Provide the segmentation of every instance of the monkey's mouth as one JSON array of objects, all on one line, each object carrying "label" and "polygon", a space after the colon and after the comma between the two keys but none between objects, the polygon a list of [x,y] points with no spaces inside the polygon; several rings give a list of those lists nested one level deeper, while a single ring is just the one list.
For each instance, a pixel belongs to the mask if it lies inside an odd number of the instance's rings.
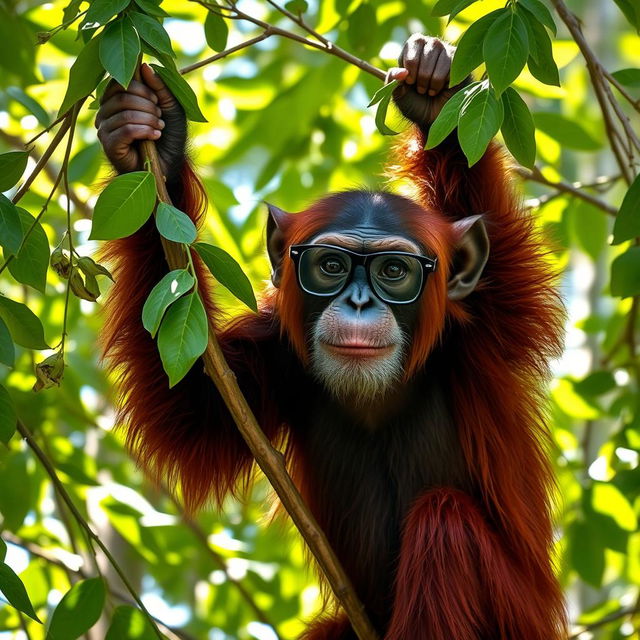
[{"label": "monkey's mouth", "polygon": [[334,343],[321,342],[321,344],[326,350],[335,355],[351,358],[361,358],[382,357],[391,354],[395,348],[395,344],[383,345],[373,345],[362,342],[357,342],[346,342],[338,344]]}]

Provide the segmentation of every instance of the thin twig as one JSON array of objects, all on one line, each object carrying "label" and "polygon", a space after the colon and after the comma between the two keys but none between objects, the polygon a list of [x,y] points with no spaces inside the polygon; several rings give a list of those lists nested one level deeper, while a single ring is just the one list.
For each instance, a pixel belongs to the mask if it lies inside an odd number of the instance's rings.
[{"label": "thin twig", "polygon": [[571,184],[560,181],[553,181],[546,178],[537,166],[530,170],[519,166],[515,171],[525,179],[537,182],[553,188],[562,193],[569,194],[585,201],[600,209],[609,215],[616,216],[618,209],[596,197]]},{"label": "thin twig", "polygon": [[634,616],[640,613],[640,604],[632,607],[623,608],[606,616],[595,622],[585,625],[581,625],[581,630],[569,636],[568,640],[578,640],[583,633],[596,629],[618,620],[627,616]]},{"label": "thin twig", "polygon": [[[321,528],[305,503],[287,470],[283,454],[275,449],[260,427],[238,384],[236,377],[226,360],[218,342],[213,318],[208,317],[208,343],[202,358],[205,371],[214,383],[258,465],[265,474],[320,567],[349,618],[360,640],[376,640],[377,636],[351,583]],[[160,201],[172,204],[154,141],[144,140],[141,144],[142,155],[154,175]],[[182,244],[169,241],[161,237],[162,245],[169,268],[174,269],[184,268],[188,265],[190,257]]]},{"label": "thin twig", "polygon": [[22,421],[18,420],[17,428],[48,474],[54,487],[80,526],[105,555],[139,608],[145,613],[159,638],[162,636],[153,618],[144,605],[125,573],[104,543],[81,514],[60,480],[52,463],[36,441],[28,428]]},{"label": "thin twig", "polygon": [[264,40],[273,34],[271,28],[267,28],[262,34],[232,47],[200,61],[184,67],[180,69],[180,74],[185,74],[200,68],[224,58],[238,51],[256,44]]},{"label": "thin twig", "polygon": [[[24,549],[32,555],[41,559],[48,563],[58,567],[66,573],[70,573],[81,579],[85,579],[91,576],[80,566],[79,568],[66,562],[51,551],[31,541],[22,538],[8,531],[2,532],[2,538],[9,543]],[[168,636],[170,640],[196,640],[182,631],[171,627],[153,615],[154,619],[161,629],[164,634]],[[107,583],[107,589],[112,596],[122,602],[131,605],[136,603],[127,595]],[[84,559],[78,554],[75,554],[83,563]]]},{"label": "thin twig", "polygon": [[[84,218],[91,219],[91,208],[77,194],[73,189],[70,189],[69,196],[74,206]],[[19,137],[8,133],[0,128],[0,138],[15,149],[24,150],[28,145],[22,141]],[[44,167],[44,172],[52,183],[59,173],[59,169],[55,168],[51,163],[47,163]],[[33,160],[39,162],[41,156],[34,148],[28,152]]]}]

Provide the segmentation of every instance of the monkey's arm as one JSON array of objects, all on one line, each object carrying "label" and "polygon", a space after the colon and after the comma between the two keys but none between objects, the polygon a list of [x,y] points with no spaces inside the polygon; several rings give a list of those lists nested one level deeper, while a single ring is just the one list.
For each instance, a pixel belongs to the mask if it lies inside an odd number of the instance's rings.
[{"label": "monkey's arm", "polygon": [[[151,220],[132,236],[107,243],[103,251],[111,265],[115,281],[105,305],[102,347],[108,366],[118,375],[118,423],[125,428],[127,441],[144,467],[165,484],[181,483],[185,502],[190,509],[198,507],[210,496],[221,502],[227,492],[236,490],[239,480],[248,481],[253,459],[212,382],[204,373],[201,361],[197,362],[183,380],[171,390],[159,356],[156,342],[143,327],[141,317],[143,305],[151,290],[168,271],[155,223]],[[170,193],[175,205],[185,212],[197,223],[203,213],[205,198],[203,189],[184,156],[185,123],[183,113],[169,92],[148,69],[143,69],[144,82],[136,83],[125,92],[121,87],[111,86],[97,117],[101,141],[109,158],[120,172],[140,169],[140,160],[135,144],[140,139],[156,139],[165,167]],[[244,316],[219,335],[222,348],[260,424],[271,439],[277,438],[283,419],[277,410],[279,391],[286,383],[287,373],[276,327],[268,313]],[[205,268],[194,252],[193,256],[206,309],[215,318],[216,312]],[[160,114],[166,125],[159,122]]]}]

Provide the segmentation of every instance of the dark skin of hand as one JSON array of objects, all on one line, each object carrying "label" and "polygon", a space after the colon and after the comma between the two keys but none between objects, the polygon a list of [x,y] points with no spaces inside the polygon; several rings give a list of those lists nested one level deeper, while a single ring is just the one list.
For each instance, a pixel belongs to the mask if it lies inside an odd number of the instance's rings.
[{"label": "dark skin of hand", "polygon": [[[141,140],[152,140],[156,142],[168,183],[176,179],[184,158],[187,135],[186,121],[183,109],[160,78],[147,64],[141,66],[141,81],[134,80],[126,90],[114,81],[109,84],[103,96],[95,123],[98,130],[98,136],[108,158],[120,174],[141,168],[141,160],[136,143]],[[420,126],[424,131],[433,122],[446,102],[462,85],[450,88],[448,84],[451,61],[455,48],[435,38],[414,33],[405,43],[396,66],[388,71],[386,81],[399,80],[399,85],[394,94],[394,98],[403,115]]]}]

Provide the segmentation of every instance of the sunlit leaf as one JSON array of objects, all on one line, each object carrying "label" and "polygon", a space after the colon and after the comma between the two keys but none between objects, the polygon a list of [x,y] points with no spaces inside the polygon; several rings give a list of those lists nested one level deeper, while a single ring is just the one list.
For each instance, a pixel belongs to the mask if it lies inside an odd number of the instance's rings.
[{"label": "sunlit leaf", "polygon": [[123,605],[116,608],[112,617],[111,623],[104,640],[157,640],[157,635],[146,615],[141,611],[131,606]]},{"label": "sunlit leaf", "polygon": [[2,562],[0,562],[0,590],[10,604],[17,609],[37,622],[41,622],[35,612],[25,588],[21,580],[10,567]]},{"label": "sunlit leaf", "polygon": [[110,19],[123,10],[129,5],[130,0],[93,0],[90,5],[86,15],[82,21],[86,23],[92,23],[96,22],[104,25]]},{"label": "sunlit leaf", "polygon": [[100,44],[99,53],[100,60],[106,71],[123,87],[128,87],[136,69],[141,48],[140,40],[131,20],[128,16],[123,16],[109,24],[104,30]]},{"label": "sunlit leaf", "polygon": [[19,181],[26,167],[29,155],[28,152],[18,151],[11,152],[0,154],[0,192],[9,190],[12,187]]},{"label": "sunlit leaf", "polygon": [[633,508],[627,499],[617,487],[610,483],[597,482],[593,484],[592,495],[592,503],[594,510],[601,514],[611,517],[617,523],[620,528],[631,532],[636,531],[638,523],[636,515]]},{"label": "sunlit leaf", "polygon": [[378,103],[385,98],[392,95],[393,92],[398,85],[398,80],[394,80],[384,85],[376,91],[371,100],[366,107],[370,107]]},{"label": "sunlit leaf", "polygon": [[530,168],[534,166],[536,154],[535,127],[532,116],[526,104],[513,88],[508,87],[502,95],[502,102],[504,109],[504,119],[501,127],[501,131],[508,149],[523,166]]},{"label": "sunlit leaf", "polygon": [[197,238],[197,230],[194,224],[187,214],[173,206],[164,202],[160,202],[157,207],[156,214],[156,225],[161,235],[169,240],[179,243],[191,244]]},{"label": "sunlit leaf", "polygon": [[194,247],[209,269],[213,276],[235,296],[252,310],[257,311],[257,305],[251,284],[249,280],[238,264],[227,252],[220,248],[204,243],[195,243]]},{"label": "sunlit leaf", "polygon": [[634,246],[628,249],[614,260],[611,267],[611,294],[615,296],[626,297],[640,295],[640,247]]},{"label": "sunlit leaf", "polygon": [[438,0],[434,6],[431,13],[435,16],[444,16],[452,14],[452,17],[468,6],[469,6],[477,0]]},{"label": "sunlit leaf", "polygon": [[558,68],[553,56],[552,43],[548,33],[542,24],[538,21],[534,15],[525,9],[521,10],[527,30],[529,42],[529,56],[527,63],[529,70],[534,77],[541,82],[553,86],[560,86],[560,82]]},{"label": "sunlit leaf", "polygon": [[614,224],[613,236],[613,244],[618,244],[636,237],[640,237],[640,173],[635,179],[627,191],[624,198]]},{"label": "sunlit leaf", "polygon": [[47,636],[47,640],[74,640],[82,635],[96,623],[100,616],[105,602],[106,592],[103,578],[91,578],[75,583],[58,604],[52,614]]},{"label": "sunlit leaf", "polygon": [[519,5],[521,5],[534,15],[537,20],[552,31],[555,36],[557,33],[557,29],[555,22],[551,13],[544,3],[539,0],[519,0]]},{"label": "sunlit leaf", "polygon": [[130,235],[139,229],[151,215],[156,201],[156,191],[155,178],[151,172],[139,171],[125,174],[118,176],[106,187],[97,200],[94,211],[92,228],[90,238],[100,240],[116,239]]},{"label": "sunlit leaf", "polygon": [[86,44],[73,64],[69,72],[69,78],[67,90],[57,115],[62,114],[69,110],[77,101],[89,95],[97,86],[105,73],[104,68],[100,60],[99,49],[102,36],[98,35]]},{"label": "sunlit leaf", "polygon": [[169,378],[169,386],[172,387],[183,378],[206,349],[208,338],[208,323],[205,309],[197,292],[193,292],[180,298],[168,308],[162,320],[158,334],[158,347],[164,368]]},{"label": "sunlit leaf", "polygon": [[517,77],[525,66],[529,52],[529,45],[526,25],[520,15],[515,11],[511,10],[496,19],[487,32],[483,45],[483,54],[489,78],[499,96]]},{"label": "sunlit leaf", "polygon": [[451,66],[450,77],[450,85],[455,86],[464,80],[470,73],[484,62],[483,51],[483,45],[486,34],[497,18],[504,14],[509,10],[505,9],[499,9],[488,14],[470,25],[468,29],[464,32],[456,48]]},{"label": "sunlit leaf", "polygon": [[627,69],[622,69],[612,73],[612,74],[621,84],[632,87],[640,87],[640,69],[634,68],[629,68]]},{"label": "sunlit leaf", "polygon": [[44,331],[41,323],[37,316],[25,305],[12,300],[0,294],[0,316],[7,326],[15,343],[25,347],[39,350],[49,348],[44,339]]},{"label": "sunlit leaf", "polygon": [[160,282],[153,288],[143,306],[142,317],[143,326],[155,337],[165,312],[168,307],[180,297],[191,289],[195,283],[193,276],[187,270],[174,270],[164,276]]},{"label": "sunlit leaf", "polygon": [[459,116],[462,105],[472,97],[477,91],[481,89],[482,83],[476,82],[460,90],[448,100],[429,129],[426,147],[428,149],[434,148],[440,144],[458,125]]},{"label": "sunlit leaf", "polygon": [[476,92],[463,106],[460,114],[458,126],[458,137],[461,147],[467,158],[470,167],[481,158],[489,144],[500,128],[504,117],[502,102],[497,99],[492,89],[485,86]]},{"label": "sunlit leaf", "polygon": [[[18,211],[22,229],[23,241],[19,250],[8,266],[9,271],[18,282],[31,286],[44,293],[45,289],[47,272],[50,257],[48,240],[42,225],[26,210],[18,207]],[[8,255],[6,251],[3,258],[7,259]]]},{"label": "sunlit leaf", "polygon": [[220,15],[210,11],[207,15],[204,23],[205,37],[208,45],[215,51],[219,52],[224,50],[226,46],[229,30],[226,20]]},{"label": "sunlit leaf", "polygon": [[50,119],[49,115],[39,102],[21,89],[17,87],[8,87],[5,92],[14,100],[19,103],[32,114],[36,117],[38,121],[44,128],[50,125]]},{"label": "sunlit leaf", "polygon": [[138,12],[132,12],[128,14],[132,21],[140,37],[159,52],[175,57],[175,54],[172,48],[170,37],[162,25],[154,18]]},{"label": "sunlit leaf", "polygon": [[384,135],[391,135],[389,136],[397,135],[398,133],[386,125],[386,118],[388,109],[391,99],[391,94],[389,93],[381,98],[377,106],[375,118],[375,123],[378,131]]},{"label": "sunlit leaf", "polygon": [[6,388],[0,385],[0,442],[7,444],[16,430],[17,418],[13,402]]},{"label": "sunlit leaf", "polygon": [[8,254],[15,254],[19,250],[23,237],[22,227],[20,215],[16,206],[5,196],[0,193],[0,244]]},{"label": "sunlit leaf", "polygon": [[15,355],[15,348],[8,328],[4,321],[0,318],[0,363],[11,367],[14,365]]},{"label": "sunlit leaf", "polygon": [[173,69],[153,64],[151,66],[162,79],[185,110],[186,115],[189,120],[200,122],[207,122],[199,107],[196,95],[187,82],[178,72]]},{"label": "sunlit leaf", "polygon": [[153,0],[134,0],[135,2],[145,13],[159,17],[166,17],[170,15],[159,6],[160,2],[157,2]]},{"label": "sunlit leaf", "polygon": [[564,147],[585,151],[594,151],[600,148],[601,144],[591,136],[589,132],[579,123],[566,117],[558,113],[546,112],[534,112],[533,117],[537,128],[556,140]]}]

